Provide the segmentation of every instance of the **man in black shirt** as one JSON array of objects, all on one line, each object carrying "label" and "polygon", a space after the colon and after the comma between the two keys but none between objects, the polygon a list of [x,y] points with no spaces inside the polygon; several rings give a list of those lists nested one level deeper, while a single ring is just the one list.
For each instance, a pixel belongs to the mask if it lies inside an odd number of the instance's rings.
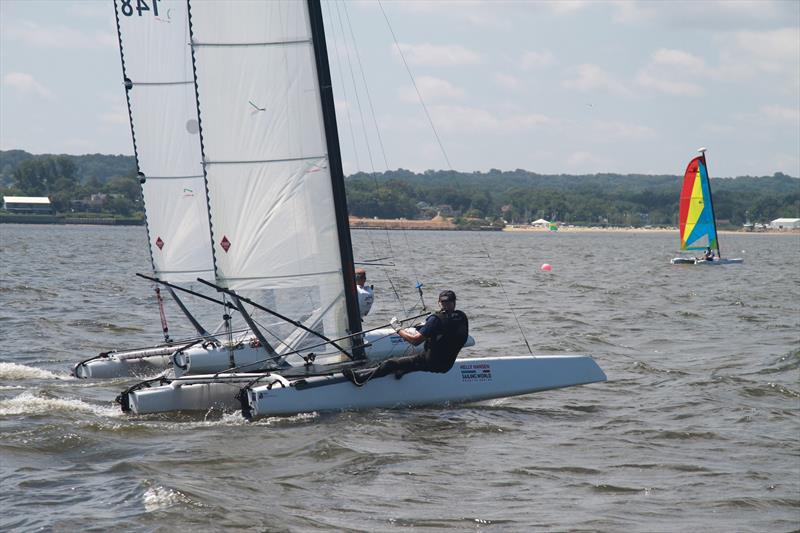
[{"label": "man in black shirt", "polygon": [[370,379],[384,376],[394,373],[398,379],[407,373],[417,371],[426,371],[440,373],[446,373],[451,369],[460,350],[468,339],[468,317],[461,311],[455,309],[456,295],[451,289],[440,292],[439,299],[441,310],[430,315],[421,327],[403,329],[394,317],[391,323],[400,337],[416,346],[425,341],[424,351],[420,354],[386,360],[374,370],[363,370],[356,373],[351,370],[344,374],[357,385],[361,385]]}]

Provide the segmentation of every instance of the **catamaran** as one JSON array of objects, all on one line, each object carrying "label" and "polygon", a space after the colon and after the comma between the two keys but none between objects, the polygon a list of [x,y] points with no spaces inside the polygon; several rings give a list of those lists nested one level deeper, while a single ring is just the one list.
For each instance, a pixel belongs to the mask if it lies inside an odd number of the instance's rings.
[{"label": "catamaran", "polygon": [[676,257],[671,260],[671,264],[710,265],[737,264],[744,263],[742,258],[723,258],[720,250],[713,205],[711,187],[705,153],[707,148],[701,148],[697,150],[701,154],[690,161],[686,169],[680,195],[679,214],[679,226],[681,251],[716,249],[716,254],[712,259],[689,257]]},{"label": "catamaran", "polygon": [[[192,283],[217,291],[216,302],[225,308],[224,323],[235,310],[248,327],[238,332],[226,325],[224,335],[210,334],[197,323],[197,338],[151,349],[153,358],[172,367],[167,372],[129,387],[117,398],[124,411],[140,414],[176,411],[206,411],[213,407],[239,409],[249,418],[316,411],[417,406],[478,401],[604,381],[607,377],[592,358],[584,355],[461,357],[447,374],[422,372],[377,378],[358,388],[344,376],[344,369],[373,366],[386,358],[418,351],[385,326],[364,331],[358,309],[344,182],[320,0],[222,1],[154,0],[150,6],[139,0],[135,9],[130,2],[115,2],[125,85],[137,162],[144,193],[154,281],[174,292],[192,291],[181,284]],[[109,354],[84,363],[75,371],[94,376],[115,365],[126,371],[145,354]],[[256,309],[278,320],[265,325],[253,318]],[[181,201],[191,203],[193,210],[177,213]]]}]

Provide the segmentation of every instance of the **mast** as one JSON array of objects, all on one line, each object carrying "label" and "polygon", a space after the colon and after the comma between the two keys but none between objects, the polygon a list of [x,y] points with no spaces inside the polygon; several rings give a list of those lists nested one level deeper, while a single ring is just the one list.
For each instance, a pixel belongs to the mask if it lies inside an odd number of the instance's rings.
[{"label": "mast", "polygon": [[714,210],[713,200],[710,181],[710,174],[708,170],[708,166],[706,160],[705,153],[707,149],[703,147],[697,150],[701,155],[702,161],[705,168],[708,185],[709,199],[709,203],[711,207],[711,212],[712,222],[714,230],[714,238],[716,245],[718,259],[722,258],[719,245],[719,240],[717,232],[716,221]]},{"label": "mast", "polygon": [[[320,1],[316,0],[308,0],[308,5],[312,39],[317,70],[329,164],[340,251],[347,312],[350,334],[361,333],[361,320],[358,306],[353,257],[344,180],[336,120],[330,71]],[[353,350],[356,358],[364,358],[363,348],[357,341]]]}]

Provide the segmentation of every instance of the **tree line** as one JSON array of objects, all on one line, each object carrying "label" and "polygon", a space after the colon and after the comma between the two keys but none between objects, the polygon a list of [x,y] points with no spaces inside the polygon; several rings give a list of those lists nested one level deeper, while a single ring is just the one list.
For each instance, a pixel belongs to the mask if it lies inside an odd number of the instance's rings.
[{"label": "tree line", "polygon": [[[350,215],[373,218],[431,218],[437,215],[496,222],[525,223],[541,218],[580,225],[658,226],[676,224],[682,176],[669,175],[635,175],[597,174],[576,176],[539,174],[520,169],[509,171],[494,169],[485,172],[429,171],[418,173],[403,169],[371,174],[359,173],[345,178]],[[133,217],[142,214],[143,206],[134,158],[130,156],[93,154],[79,156],[65,155],[34,155],[20,150],[0,151],[0,194],[17,196],[49,196],[56,211],[63,213],[87,208],[100,194],[104,213]],[[780,173],[771,176],[712,179],[716,219],[738,226],[745,222],[764,222],[780,217],[800,217],[800,180]]]}]

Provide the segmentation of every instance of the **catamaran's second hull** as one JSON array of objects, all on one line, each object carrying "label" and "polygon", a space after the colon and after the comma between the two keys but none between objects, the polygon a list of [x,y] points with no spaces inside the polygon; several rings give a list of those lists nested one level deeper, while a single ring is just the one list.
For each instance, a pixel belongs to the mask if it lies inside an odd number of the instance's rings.
[{"label": "catamaran's second hull", "polygon": [[503,357],[459,359],[448,373],[413,372],[398,379],[393,375],[371,380],[359,388],[341,375],[312,378],[293,383],[288,387],[260,385],[245,390],[244,414],[252,418],[320,411],[353,410],[375,408],[399,408],[472,402],[526,394],[567,387],[605,381],[607,377],[594,360],[589,356],[571,355],[569,356]]},{"label": "catamaran's second hull", "polygon": [[[142,350],[109,353],[77,364],[72,372],[75,377],[102,379],[122,377],[154,375],[173,366],[175,377],[221,372],[236,366],[243,372],[253,372],[265,367],[266,360],[270,357],[262,348],[258,347],[255,337],[249,337],[236,345],[235,349],[231,350],[225,345],[218,345],[210,343],[203,345],[198,344],[182,349],[177,345],[169,346],[164,345]],[[383,328],[364,334],[366,359],[377,361],[391,357],[395,357],[417,353],[422,350],[422,346],[415,347],[405,342],[390,328]],[[465,346],[474,346],[474,339],[470,337]],[[337,353],[331,358],[343,360],[344,356]],[[327,357],[321,353],[318,357],[318,362],[322,362]],[[295,363],[299,364],[303,361],[295,355]]]}]

